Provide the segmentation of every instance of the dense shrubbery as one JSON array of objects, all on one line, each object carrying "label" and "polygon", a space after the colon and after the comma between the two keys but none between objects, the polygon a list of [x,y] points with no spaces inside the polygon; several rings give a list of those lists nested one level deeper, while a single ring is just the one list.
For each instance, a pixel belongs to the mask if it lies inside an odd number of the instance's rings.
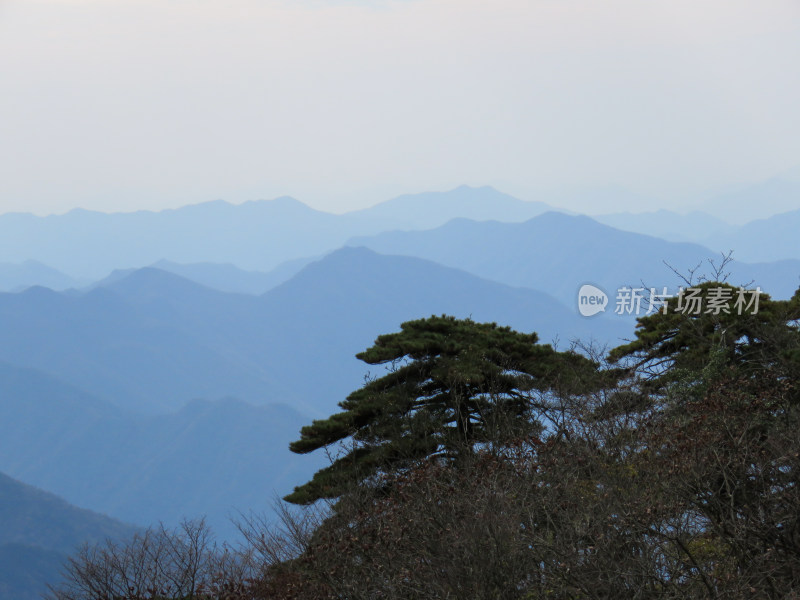
[{"label": "dense shrubbery", "polygon": [[[88,549],[73,559],[67,571],[74,591],[57,593],[59,599],[158,598],[329,599],[520,598],[800,598],[800,378],[800,290],[790,302],[762,299],[760,316],[655,314],[641,319],[636,341],[612,351],[613,369],[599,353],[558,353],[529,336],[466,321],[433,318],[404,325],[403,333],[384,338],[363,357],[396,366],[386,377],[371,382],[342,405],[345,412],[305,429],[298,452],[348,441],[336,466],[289,498],[303,502],[331,496],[300,513],[285,510],[280,528],[255,519],[245,524],[247,548],[234,555],[203,546],[202,586],[111,593],[98,586],[113,559],[136,571],[142,537],[127,549]],[[175,553],[166,552],[169,565],[180,563]]]}]

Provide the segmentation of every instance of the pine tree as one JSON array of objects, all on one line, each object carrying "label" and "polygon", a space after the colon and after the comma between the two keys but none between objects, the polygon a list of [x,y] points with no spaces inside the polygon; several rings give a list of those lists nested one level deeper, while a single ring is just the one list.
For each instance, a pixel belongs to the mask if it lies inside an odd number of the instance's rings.
[{"label": "pine tree", "polygon": [[399,469],[426,456],[450,462],[473,450],[477,444],[497,444],[508,438],[534,434],[541,426],[531,418],[530,406],[531,392],[553,390],[569,393],[599,383],[597,364],[574,352],[558,352],[549,345],[539,344],[536,333],[524,334],[493,323],[479,323],[447,316],[433,317],[402,323],[400,332],[379,336],[373,346],[356,357],[370,365],[389,365],[388,374],[367,383],[340,402],[341,412],[302,428],[300,439],[289,446],[292,452],[304,454],[350,439],[352,448],[284,499],[292,503],[307,504],[322,498],[336,498],[350,486],[388,470]]},{"label": "pine tree", "polygon": [[[800,375],[800,338],[797,328],[789,325],[800,318],[800,288],[789,301],[772,300],[766,293],[758,293],[758,305],[736,307],[739,294],[752,294],[753,290],[744,290],[726,283],[711,281],[694,286],[703,302],[699,305],[700,311],[688,310],[690,301],[688,290],[668,300],[666,312],[660,312],[637,319],[636,339],[612,350],[609,357],[612,362],[626,361],[634,368],[648,375],[647,388],[651,391],[660,390],[677,380],[701,376],[704,370],[718,363],[737,370],[741,373],[751,373],[771,368],[791,376]],[[728,297],[725,307],[718,310],[712,307],[708,300],[715,295]]]}]

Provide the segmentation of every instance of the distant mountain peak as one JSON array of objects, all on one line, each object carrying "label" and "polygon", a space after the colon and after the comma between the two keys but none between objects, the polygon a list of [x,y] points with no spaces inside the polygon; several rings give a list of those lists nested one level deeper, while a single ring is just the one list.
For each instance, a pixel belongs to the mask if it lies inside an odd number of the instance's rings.
[{"label": "distant mountain peak", "polygon": [[[318,261],[314,261],[303,267],[295,277],[301,277],[305,275],[310,271],[333,269],[333,270],[344,269],[348,270],[359,269],[363,269],[371,264],[376,264],[385,256],[367,247],[355,245],[356,246],[344,246],[329,253],[322,257]],[[284,285],[291,282],[290,278]]]},{"label": "distant mountain peak", "polygon": [[59,298],[62,296],[57,292],[44,286],[38,285],[33,285],[20,292],[21,295],[28,298],[46,298],[48,299]]},{"label": "distant mountain peak", "polygon": [[126,294],[131,293],[174,292],[179,291],[183,293],[223,293],[171,272],[151,266],[124,271],[118,275],[113,274],[107,278],[106,283],[100,282],[97,287]]}]

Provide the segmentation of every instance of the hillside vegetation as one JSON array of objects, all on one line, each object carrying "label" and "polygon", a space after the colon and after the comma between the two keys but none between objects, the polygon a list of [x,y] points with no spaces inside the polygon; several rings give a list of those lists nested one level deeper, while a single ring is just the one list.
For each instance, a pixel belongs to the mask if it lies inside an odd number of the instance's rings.
[{"label": "hillside vegetation", "polygon": [[[207,542],[208,531],[200,524],[138,537],[126,550],[104,546],[73,557],[67,581],[54,595],[58,600],[187,598],[292,599],[456,598],[519,599],[543,598],[793,598],[800,590],[800,445],[796,433],[800,425],[800,290],[789,300],[773,300],[764,294],[738,305],[741,289],[708,281],[669,300],[664,311],[640,318],[635,339],[607,353],[590,349],[556,351],[532,334],[445,316],[404,323],[399,333],[380,336],[359,358],[389,367],[383,377],[370,380],[340,403],[341,411],[305,426],[290,449],[301,454],[325,448],[336,459],[286,499],[307,508],[283,511],[282,528],[254,515],[240,525],[248,542],[241,552],[221,551]],[[166,544],[185,550],[162,566],[157,549]],[[686,307],[698,296],[704,309],[694,312]],[[138,576],[130,592],[120,586]]]}]

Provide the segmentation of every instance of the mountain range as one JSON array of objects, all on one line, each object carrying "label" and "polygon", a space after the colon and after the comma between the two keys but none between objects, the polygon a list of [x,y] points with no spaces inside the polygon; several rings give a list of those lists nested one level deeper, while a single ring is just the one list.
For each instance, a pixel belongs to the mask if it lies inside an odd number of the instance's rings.
[{"label": "mountain range", "polygon": [[123,540],[136,532],[135,528],[91,511],[77,508],[58,497],[0,473],[0,581],[0,600],[38,600],[47,590],[47,583],[55,584],[67,557],[82,544],[101,542],[108,538]]},{"label": "mountain range", "polygon": [[[447,192],[403,196],[362,211],[338,215],[316,211],[290,198],[233,205],[218,201],[169,211],[108,214],[77,210],[60,216],[0,215],[0,323],[0,472],[63,497],[43,503],[70,535],[53,533],[49,545],[33,534],[0,536],[0,592],[12,579],[20,600],[40,573],[51,572],[71,549],[60,542],[128,532],[132,529],[95,514],[85,529],[69,529],[80,520],[66,502],[141,526],[204,514],[224,539],[236,535],[229,518],[239,511],[264,510],[327,462],[325,456],[296,456],[287,450],[303,425],[337,410],[337,403],[384,367],[368,367],[354,358],[381,334],[396,331],[404,321],[442,313],[507,325],[565,349],[575,339],[613,346],[633,335],[634,317],[616,315],[610,306],[619,287],[676,287],[713,274],[725,251],[733,249],[736,260],[724,266],[730,283],[757,285],[779,299],[791,296],[800,284],[800,210],[735,226],[705,213],[615,214],[592,218],[552,210],[544,202],[524,202],[490,188],[463,187]],[[0,499],[18,511],[0,513],[0,526],[41,522],[47,511],[20,513],[22,505],[39,506],[43,496],[9,477],[0,476]],[[588,319],[578,314],[576,292],[586,282],[603,288],[611,299],[606,311]]]},{"label": "mountain range", "polygon": [[[60,293],[37,287],[18,294],[0,294],[0,325],[7,343],[0,347],[0,359],[14,365],[44,370],[77,387],[126,409],[142,412],[173,411],[193,399],[233,396],[257,404],[282,401],[310,414],[326,414],[342,396],[359,385],[366,371],[353,355],[370,345],[379,333],[394,330],[405,320],[443,313],[501,322],[521,329],[538,331],[543,340],[593,337],[605,341],[618,340],[628,326],[609,319],[587,321],[545,293],[519,289],[413,257],[382,256],[365,249],[344,248],[306,266],[295,277],[260,296],[223,293],[155,268],[141,269],[82,294]],[[309,367],[316,373],[313,383],[307,375]]]},{"label": "mountain range", "polygon": [[139,268],[163,260],[184,264],[209,262],[233,264],[243,270],[268,271],[290,260],[320,255],[339,247],[350,237],[399,228],[421,228],[440,225],[457,216],[482,219],[492,214],[501,214],[504,218],[527,219],[546,210],[546,205],[518,200],[491,188],[471,188],[464,186],[449,192],[426,194],[395,199],[366,210],[340,215],[315,210],[290,197],[248,202],[238,205],[216,201],[156,212],[146,211],[110,214],[77,209],[64,214],[44,217],[18,213],[0,214],[0,260],[13,263],[33,259],[77,278],[98,280],[115,269]]},{"label": "mountain range", "polygon": [[[111,271],[155,266],[223,291],[258,295],[292,277],[303,265],[343,245],[349,239],[397,231],[419,231],[437,228],[454,219],[522,223],[553,209],[542,201],[523,201],[488,187],[461,187],[448,191],[401,196],[365,209],[337,215],[315,210],[290,197],[247,202],[239,206],[217,201],[157,212],[145,211],[109,214],[82,210],[44,217],[16,213],[0,215],[0,262],[0,290],[17,291],[35,284],[57,290],[82,287],[106,277]],[[738,204],[790,209],[772,217],[733,225],[734,216],[728,221],[699,210],[684,214],[666,210],[647,213],[620,213],[595,216],[596,221],[622,230],[675,241],[697,243],[718,253],[733,250],[734,258],[746,262],[769,262],[800,258],[800,250],[795,233],[800,216],[800,181],[777,179],[736,191]],[[722,197],[707,204],[716,215],[727,215]],[[621,190],[608,190],[608,194],[624,194]]]},{"label": "mountain range", "polygon": [[696,243],[703,243],[717,236],[730,235],[738,229],[729,223],[702,211],[694,211],[684,214],[662,209],[657,211],[638,213],[619,213],[596,215],[591,217],[598,222],[621,230],[643,234],[669,241]]},{"label": "mountain range", "polygon": [[320,467],[325,456],[295,456],[287,448],[310,419],[330,414],[349,392],[361,386],[370,369],[353,357],[382,333],[396,331],[402,321],[442,313],[510,325],[522,331],[538,331],[542,341],[567,345],[572,337],[613,342],[627,332],[630,324],[615,318],[584,319],[544,292],[508,286],[414,257],[384,256],[363,248],[344,248],[304,267],[297,275],[261,296],[220,292],[159,269],[145,267],[84,292],[56,292],[39,287],[0,296],[0,324],[6,339],[0,354],[0,470],[62,496],[69,501],[140,525],[205,514],[216,530],[229,537],[234,532],[228,518],[251,508],[267,509],[273,496],[285,494]]},{"label": "mountain range", "polygon": [[28,259],[20,263],[0,263],[0,291],[20,291],[32,286],[38,285],[57,290],[64,290],[79,287],[87,282],[75,279],[38,261]]},{"label": "mountain range", "polygon": [[[625,286],[676,290],[697,266],[695,276],[714,276],[714,265],[721,265],[722,255],[697,244],[671,242],[645,235],[618,230],[586,217],[549,212],[522,223],[478,222],[462,219],[454,220],[441,227],[425,231],[386,232],[375,236],[353,238],[349,243],[356,246],[364,246],[381,253],[415,256],[514,286],[521,286],[546,291],[568,305],[574,305],[578,288],[585,283],[600,285],[609,294]],[[737,285],[754,284],[778,298],[789,298],[800,285],[800,260],[786,260],[768,264],[754,264],[732,261],[725,270],[730,283]]]},{"label": "mountain range", "polygon": [[727,222],[740,226],[752,221],[796,210],[800,207],[800,166],[774,177],[755,183],[739,186],[734,189],[718,194],[702,203],[701,209],[724,219]]},{"label": "mountain range", "polygon": [[229,518],[250,510],[268,511],[274,497],[285,494],[323,465],[324,457],[302,457],[289,453],[288,445],[310,418],[285,405],[275,404],[256,407],[235,399],[194,400],[175,412],[157,416],[133,415],[40,371],[0,364],[0,471],[53,492],[71,502],[143,527],[161,521],[174,525],[184,517],[206,516],[213,529],[224,538],[233,538],[235,531]]}]

